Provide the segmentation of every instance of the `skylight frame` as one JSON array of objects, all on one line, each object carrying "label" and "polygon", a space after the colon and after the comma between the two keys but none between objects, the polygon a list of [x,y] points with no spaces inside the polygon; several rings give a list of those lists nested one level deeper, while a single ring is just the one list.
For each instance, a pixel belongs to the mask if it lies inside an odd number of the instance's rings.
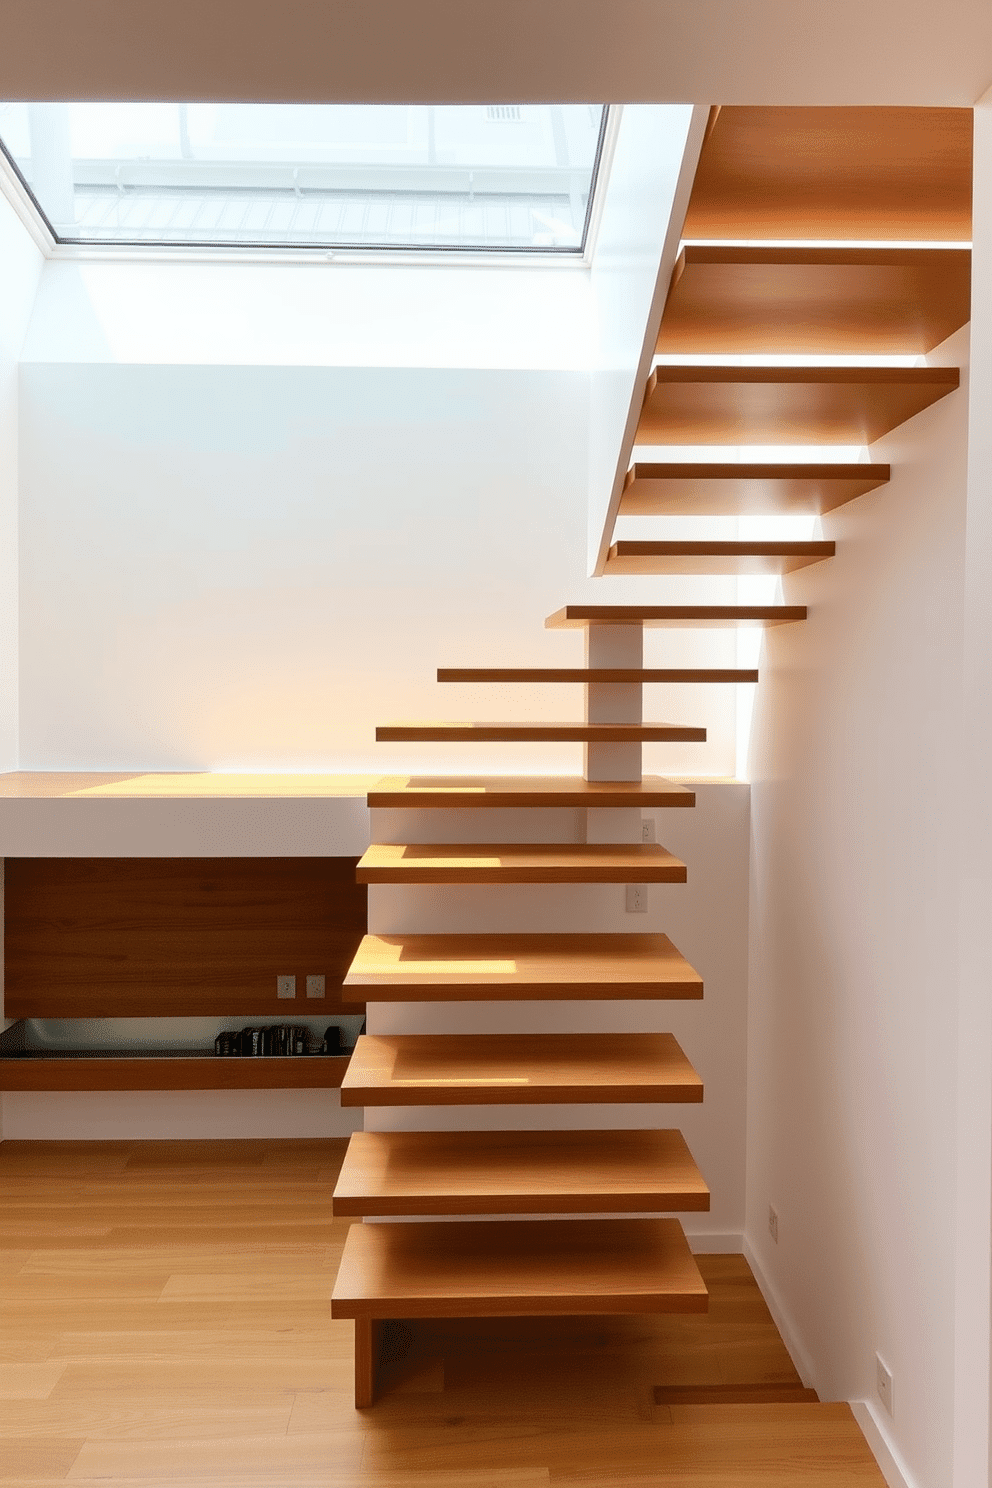
[{"label": "skylight frame", "polygon": [[0,142],[0,192],[7,198],[47,258],[94,261],[214,262],[323,263],[333,260],[356,263],[498,265],[504,267],[517,264],[529,267],[590,267],[623,106],[603,103],[595,150],[579,245],[483,245],[448,244],[276,243],[269,241],[179,241],[139,239],[103,240],[59,236],[2,138]]}]

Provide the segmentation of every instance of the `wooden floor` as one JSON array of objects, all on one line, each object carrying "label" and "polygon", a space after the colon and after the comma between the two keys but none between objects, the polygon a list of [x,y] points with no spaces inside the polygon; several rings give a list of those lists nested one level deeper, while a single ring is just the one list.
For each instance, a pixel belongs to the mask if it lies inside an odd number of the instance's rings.
[{"label": "wooden floor", "polygon": [[[846,1405],[765,1404],[761,1385],[801,1385],[742,1256],[710,1256],[700,1260],[712,1297],[708,1316],[422,1322],[387,1325],[381,1400],[366,1413],[353,1410],[352,1324],[329,1319],[329,1298],[348,1221],[332,1219],[330,1197],[344,1142],[285,1142],[5,1143],[0,1146],[0,1478],[5,1488],[47,1488],[54,1484],[225,1484],[339,1488],[526,1488],[672,1485],[807,1488],[883,1482]],[[752,1404],[684,1404],[690,1386],[748,1386]],[[701,1393],[725,1402],[726,1389]]]}]

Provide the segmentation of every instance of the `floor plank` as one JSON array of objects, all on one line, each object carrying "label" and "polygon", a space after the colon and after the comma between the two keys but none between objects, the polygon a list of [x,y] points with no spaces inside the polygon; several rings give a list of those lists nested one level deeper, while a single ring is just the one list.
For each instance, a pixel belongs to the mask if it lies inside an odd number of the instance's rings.
[{"label": "floor plank", "polygon": [[[390,1321],[385,1327],[382,1396],[370,1411],[354,1412],[352,1323],[330,1320],[328,1299],[349,1223],[327,1217],[330,1189],[346,1143],[115,1143],[94,1154],[93,1144],[0,1144],[0,1181],[16,1207],[0,1214],[0,1279],[4,1321],[0,1350],[0,1483],[3,1488],[65,1488],[65,1484],[310,1488],[608,1488],[686,1483],[691,1488],[800,1488],[881,1488],[882,1480],[846,1407],[816,1407],[818,1417],[768,1415],[772,1407],[655,1404],[655,1389],[800,1388],[800,1381],[743,1256],[698,1257],[711,1298],[708,1315]],[[101,1233],[79,1238],[72,1217],[99,1213],[107,1219]],[[33,1214],[37,1244],[21,1243]]]}]

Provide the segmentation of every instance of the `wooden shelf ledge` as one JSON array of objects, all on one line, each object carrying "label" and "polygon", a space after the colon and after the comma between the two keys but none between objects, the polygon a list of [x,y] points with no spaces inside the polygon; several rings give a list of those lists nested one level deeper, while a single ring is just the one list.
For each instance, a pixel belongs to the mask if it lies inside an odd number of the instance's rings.
[{"label": "wooden shelf ledge", "polygon": [[761,627],[804,621],[807,617],[807,606],[788,605],[741,606],[737,605],[572,605],[564,607],[547,618],[545,624],[548,629],[577,629],[596,624],[641,625],[648,627],[694,628]]},{"label": "wooden shelf ledge", "polygon": [[[585,685],[596,684],[664,684],[757,682],[757,670],[736,668],[725,669],[623,668],[438,668],[437,681],[444,683],[576,683]],[[648,546],[643,544],[621,543],[613,547]],[[607,568],[617,568],[612,561]],[[611,561],[615,552],[611,548]]]},{"label": "wooden shelf ledge", "polygon": [[970,316],[971,253],[969,248],[910,248],[726,246],[687,244],[676,262],[656,348],[659,355],[694,353],[722,354],[777,353],[801,354],[920,355],[930,351],[967,322]]},{"label": "wooden shelf ledge", "polygon": [[648,381],[634,444],[726,445],[827,444],[859,445],[873,442],[955,390],[959,386],[960,372],[954,367],[794,367],[685,365],[656,366]]},{"label": "wooden shelf ledge", "polygon": [[664,934],[471,934],[467,935],[369,935],[364,938],[345,979],[343,996],[388,1001],[582,999],[700,999],[703,995],[703,980]]},{"label": "wooden shelf ledge", "polygon": [[394,776],[382,778],[368,794],[368,806],[377,809],[493,808],[552,807],[613,809],[618,807],[647,808],[694,807],[696,793],[690,788],[660,777],[646,776],[639,782],[591,782],[578,777],[464,777]]},{"label": "wooden shelf ledge", "polygon": [[671,1034],[421,1035],[361,1035],[341,1085],[341,1106],[431,1105],[528,1104],[629,1102],[700,1103],[704,1084]]},{"label": "wooden shelf ledge", "polygon": [[832,541],[693,541],[619,540],[611,546],[605,568],[606,573],[730,575],[739,574],[784,574],[835,557],[836,544]]},{"label": "wooden shelf ledge", "polygon": [[359,1132],[351,1137],[333,1196],[335,1216],[465,1215],[706,1211],[710,1204],[709,1191],[679,1130],[541,1130],[537,1131]]},{"label": "wooden shelf ledge", "polygon": [[339,1088],[348,1066],[349,1056],[311,1056],[244,1058],[186,1055],[153,1056],[101,1055],[44,1056],[32,1055],[0,1058],[0,1091],[214,1090]]},{"label": "wooden shelf ledge", "polygon": [[883,463],[638,462],[628,471],[619,509],[619,516],[711,515],[716,516],[800,514],[823,514],[890,481],[890,465]]},{"label": "wooden shelf ledge", "polygon": [[706,729],[701,727],[663,723],[649,724],[595,724],[576,722],[516,723],[461,722],[441,723],[410,722],[381,726],[376,729],[377,742],[564,742],[587,743],[662,742],[706,742]]},{"label": "wooden shelf ledge", "polygon": [[358,882],[367,884],[400,883],[443,884],[668,883],[686,883],[686,865],[658,844],[511,844],[372,844],[355,869]]}]

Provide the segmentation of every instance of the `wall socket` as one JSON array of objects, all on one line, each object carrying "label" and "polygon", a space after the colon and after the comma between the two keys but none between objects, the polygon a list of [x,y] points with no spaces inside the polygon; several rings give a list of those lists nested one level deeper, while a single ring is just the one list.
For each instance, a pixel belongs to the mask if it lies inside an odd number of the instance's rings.
[{"label": "wall socket", "polygon": [[770,1205],[768,1212],[768,1227],[769,1233],[773,1241],[777,1244],[779,1239],[779,1221],[777,1212],[774,1207]]},{"label": "wall socket", "polygon": [[655,843],[657,839],[656,828],[656,822],[654,818],[643,817],[641,823],[641,839],[642,843]]},{"label": "wall socket", "polygon": [[893,1402],[893,1384],[892,1373],[879,1354],[876,1354],[876,1384],[878,1397],[890,1415],[894,1415]]},{"label": "wall socket", "polygon": [[325,977],[322,973],[318,975],[307,975],[306,980],[306,995],[307,999],[323,999],[325,996]]},{"label": "wall socket", "polygon": [[296,979],[295,975],[277,975],[277,999],[295,999],[296,995]]},{"label": "wall socket", "polygon": [[627,913],[647,913],[647,884],[628,884],[626,888],[626,895],[625,908]]}]

